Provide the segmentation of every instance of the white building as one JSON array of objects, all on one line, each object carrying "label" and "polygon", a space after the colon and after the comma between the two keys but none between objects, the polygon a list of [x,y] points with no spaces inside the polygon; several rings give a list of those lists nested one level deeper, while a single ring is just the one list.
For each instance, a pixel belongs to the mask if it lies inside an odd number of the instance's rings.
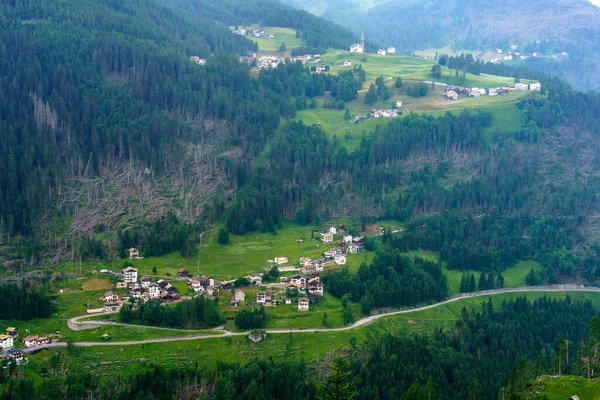
[{"label": "white building", "polygon": [[159,284],[151,284],[148,289],[149,296],[152,298],[159,298],[161,293],[160,288],[158,285]]},{"label": "white building", "polygon": [[329,233],[330,232],[335,235],[337,232],[337,231],[336,227],[330,227],[329,229]]},{"label": "white building", "polygon": [[350,46],[350,52],[359,53],[364,53],[364,34],[361,34],[360,42],[358,44],[354,44]]},{"label": "white building", "polygon": [[132,283],[137,282],[138,277],[138,273],[137,269],[130,267],[123,269],[124,279],[125,283]]},{"label": "white building", "polygon": [[324,232],[326,233],[321,233],[320,237],[322,242],[325,243],[333,243],[333,233],[331,232]]},{"label": "white building", "polygon": [[524,83],[515,83],[514,88],[515,86],[515,91],[527,91],[528,89],[528,85]]},{"label": "white building", "polygon": [[388,46],[387,53],[390,54],[395,54],[396,52],[396,51],[395,47],[391,46],[389,48]]},{"label": "white building", "polygon": [[234,294],[234,297],[236,301],[245,301],[245,293],[243,290],[239,289],[237,289]]},{"label": "white building", "polygon": [[346,263],[346,257],[343,255],[336,255],[334,258],[334,263],[336,263],[338,265],[345,265]]},{"label": "white building", "polygon": [[298,301],[298,311],[309,311],[309,304],[310,300],[307,298],[299,298]]},{"label": "white building", "polygon": [[349,60],[344,60],[342,63],[342,67],[348,67],[352,65],[351,61]]},{"label": "white building", "polygon": [[14,340],[12,336],[6,335],[0,335],[0,348],[5,349],[13,347],[14,343]]},{"label": "white building", "polygon": [[385,56],[386,54],[386,50],[382,49],[379,49],[378,51],[378,55],[380,55]]},{"label": "white building", "polygon": [[343,236],[343,242],[346,244],[352,243],[352,241],[353,237],[350,235],[347,235]]}]

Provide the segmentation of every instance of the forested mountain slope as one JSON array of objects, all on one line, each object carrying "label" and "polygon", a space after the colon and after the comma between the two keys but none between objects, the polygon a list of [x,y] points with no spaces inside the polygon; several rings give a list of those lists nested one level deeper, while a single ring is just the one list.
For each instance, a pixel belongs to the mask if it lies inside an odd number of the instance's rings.
[{"label": "forested mountain slope", "polygon": [[597,39],[600,35],[600,9],[586,1],[574,0],[530,1],[526,2],[496,0],[483,2],[475,0],[461,0],[453,1],[433,0],[361,2],[350,0],[326,0],[318,3],[304,0],[284,0],[291,5],[317,12],[324,17],[348,27],[358,33],[364,31],[366,37],[388,45],[394,45],[409,54],[414,50],[434,47],[439,48],[449,45],[459,49],[477,49],[492,50],[497,47],[504,48],[508,45],[530,46],[533,52],[567,52],[569,57],[562,60],[543,59],[531,57],[526,61],[530,66],[563,76],[580,89],[596,89],[600,87]]},{"label": "forested mountain slope", "polygon": [[[256,51],[256,44],[234,33],[205,13],[188,14],[154,0],[96,1],[11,1],[0,4],[0,85],[0,151],[5,155],[0,162],[0,233],[8,254],[18,245],[25,250],[22,260],[35,261],[44,247],[59,257],[77,247],[82,257],[105,256],[104,245],[93,238],[94,233],[105,233],[114,239],[116,231],[162,217],[170,210],[177,211],[179,222],[214,221],[219,218],[231,194],[245,180],[238,167],[261,152],[266,140],[279,125],[281,117],[292,117],[295,113],[286,93],[279,93],[264,87],[252,77],[247,66],[238,62],[237,55]],[[349,32],[304,13],[282,6],[281,10],[289,24],[318,32],[331,28],[352,42]],[[190,61],[190,55],[208,59],[206,67]],[[245,15],[239,22],[254,22],[254,15]],[[222,21],[234,23],[235,14],[227,14]],[[329,35],[329,41],[346,39]],[[15,236],[25,237],[25,241],[15,242]],[[248,7],[242,14],[256,8]]]}]

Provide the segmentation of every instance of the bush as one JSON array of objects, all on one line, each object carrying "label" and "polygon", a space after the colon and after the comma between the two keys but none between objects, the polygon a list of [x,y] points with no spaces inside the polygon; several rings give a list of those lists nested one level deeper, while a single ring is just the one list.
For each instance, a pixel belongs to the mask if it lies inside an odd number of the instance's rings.
[{"label": "bush", "polygon": [[224,245],[225,245],[229,242],[230,236],[230,235],[227,229],[225,228],[220,228],[218,232],[218,236],[217,240],[219,244]]}]

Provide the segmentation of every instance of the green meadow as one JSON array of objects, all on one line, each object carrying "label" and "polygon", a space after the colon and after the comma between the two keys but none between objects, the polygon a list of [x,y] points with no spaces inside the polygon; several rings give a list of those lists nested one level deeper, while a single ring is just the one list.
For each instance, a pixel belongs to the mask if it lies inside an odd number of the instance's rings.
[{"label": "green meadow", "polygon": [[[173,253],[158,257],[147,257],[136,260],[121,259],[110,263],[92,262],[84,263],[80,270],[87,272],[104,268],[116,270],[121,270],[124,262],[130,262],[139,272],[140,276],[147,275],[151,277],[170,278],[170,282],[176,286],[185,293],[187,289],[185,282],[174,280],[177,269],[184,268],[195,274],[209,275],[218,280],[234,279],[254,273],[261,273],[270,267],[267,261],[281,255],[287,257],[291,265],[298,266],[299,258],[303,256],[314,258],[320,257],[322,253],[335,245],[326,245],[317,240],[311,240],[311,234],[312,226],[298,226],[292,223],[286,223],[283,228],[274,233],[261,233],[253,232],[240,236],[231,234],[229,243],[225,245],[219,244],[216,239],[216,229],[204,237],[202,247],[196,255],[188,259],[183,257],[178,253]],[[349,268],[357,269],[359,265],[369,259],[369,255],[350,255],[347,259]],[[66,270],[79,271],[81,267],[71,264]],[[341,235],[336,235],[335,241],[341,240]],[[298,243],[298,239],[302,239],[303,243]],[[156,268],[156,274],[151,271]],[[314,234],[315,239],[320,235]]]},{"label": "green meadow", "polygon": [[[502,302],[524,295],[514,293],[463,299],[446,305],[425,310],[381,318],[369,325],[337,332],[314,332],[272,333],[264,340],[258,343],[251,342],[244,336],[190,340],[162,343],[148,343],[136,345],[92,347],[45,351],[29,356],[35,365],[44,365],[49,361],[49,357],[56,351],[69,358],[70,368],[83,368],[99,375],[109,377],[113,374],[115,369],[125,372],[150,364],[158,360],[164,365],[171,366],[191,365],[197,362],[201,365],[210,366],[218,362],[246,362],[256,357],[271,358],[276,361],[295,359],[302,359],[311,362],[327,362],[336,351],[351,352],[357,350],[379,334],[396,334],[416,332],[428,334],[437,328],[451,329],[460,317],[464,306],[467,310],[478,310],[491,299],[494,307],[501,307]],[[597,307],[600,303],[600,293],[591,293],[536,292],[525,294],[530,301],[544,296],[555,299],[565,298],[568,294],[574,301],[591,300]]]},{"label": "green meadow", "polygon": [[[278,56],[290,56],[291,49],[300,47],[304,45],[302,38],[295,38],[296,31],[293,29],[277,27],[262,27],[266,33],[270,33],[274,35],[274,39],[269,39],[265,37],[256,38],[250,34],[246,36],[249,40],[255,41],[258,45],[258,54]],[[281,43],[285,43],[286,48],[286,52],[280,52]],[[254,25],[247,29],[259,28],[259,25]],[[245,27],[239,26],[240,29]]]},{"label": "green meadow", "polygon": [[[538,271],[542,266],[533,261],[527,260],[523,260],[501,272],[504,279],[504,288],[513,288],[525,286],[525,277],[532,269]],[[472,270],[450,270],[446,268],[445,263],[442,263],[442,270],[447,279],[450,296],[460,293],[460,284],[463,272],[472,273],[475,275],[476,286],[481,272]],[[433,252],[425,251],[412,251],[405,254],[411,257],[419,257],[428,261],[439,262],[439,256]]]},{"label": "green meadow", "polygon": [[571,398],[571,396],[576,395],[582,400],[600,400],[600,379],[585,379],[579,376],[543,376],[534,380],[530,388],[525,393],[529,395],[536,396],[549,400],[563,400]]}]

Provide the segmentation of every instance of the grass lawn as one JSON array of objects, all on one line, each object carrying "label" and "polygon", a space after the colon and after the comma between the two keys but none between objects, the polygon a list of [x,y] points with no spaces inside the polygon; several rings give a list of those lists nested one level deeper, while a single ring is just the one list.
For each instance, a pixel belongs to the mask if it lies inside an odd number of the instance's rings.
[{"label": "grass lawn", "polygon": [[537,395],[541,396],[546,395],[548,400],[562,400],[567,399],[574,395],[578,395],[581,400],[600,400],[600,379],[585,379],[578,376],[564,376],[560,377],[546,376],[542,376],[534,381],[531,389]]}]

